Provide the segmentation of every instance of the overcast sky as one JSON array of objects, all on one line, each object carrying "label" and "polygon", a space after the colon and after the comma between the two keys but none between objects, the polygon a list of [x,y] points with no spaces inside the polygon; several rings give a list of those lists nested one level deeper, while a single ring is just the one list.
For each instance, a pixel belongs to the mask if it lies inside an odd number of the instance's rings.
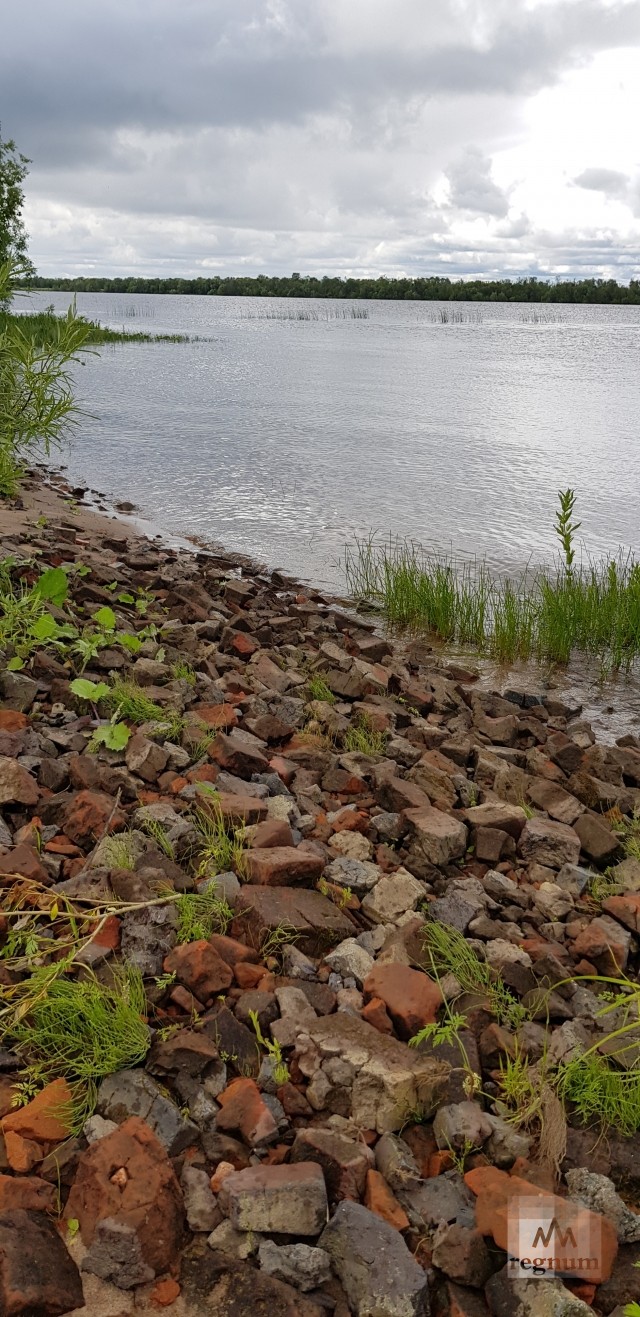
[{"label": "overcast sky", "polygon": [[101,0],[31,0],[5,7],[0,55],[0,117],[4,137],[12,136],[33,162],[27,186],[26,218],[34,261],[41,273],[129,273],[286,272],[503,274],[516,273],[605,274],[625,280],[640,273],[640,0]]}]

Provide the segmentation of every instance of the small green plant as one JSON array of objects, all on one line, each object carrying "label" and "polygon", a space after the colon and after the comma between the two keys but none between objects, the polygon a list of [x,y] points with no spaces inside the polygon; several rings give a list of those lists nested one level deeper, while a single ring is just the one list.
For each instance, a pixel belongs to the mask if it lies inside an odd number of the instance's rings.
[{"label": "small green plant", "polygon": [[320,893],[332,901],[341,911],[348,907],[353,895],[352,890],[349,886],[341,887],[338,891],[335,885],[329,884],[326,879],[322,878],[318,881],[317,889]]},{"label": "small green plant", "polygon": [[[623,1308],[624,1317],[640,1317],[640,1304],[632,1301]],[[638,1263],[632,1264],[637,1268]]]},{"label": "small green plant", "polygon": [[307,692],[310,699],[319,701],[333,705],[336,701],[336,697],[327,684],[321,675],[317,674],[310,677],[307,683]]},{"label": "small green plant", "polygon": [[66,1226],[68,1235],[72,1239],[77,1235],[80,1228],[80,1221],[76,1218],[69,1218],[66,1222]]},{"label": "small green plant", "polygon": [[233,917],[233,913],[225,898],[218,895],[216,887],[213,885],[206,890],[198,893],[186,893],[178,897],[175,903],[178,917],[177,942],[182,943],[204,940],[208,940],[214,933],[226,934]]},{"label": "small green plant", "polygon": [[262,1033],[257,1012],[249,1010],[249,1016],[255,1032],[258,1044],[266,1050],[272,1063],[273,1075],[276,1084],[280,1086],[288,1082],[290,1077],[288,1067],[283,1057],[281,1046],[276,1040],[272,1041],[265,1038]]},{"label": "small green plant", "polygon": [[464,1176],[466,1169],[466,1162],[471,1154],[480,1150],[469,1138],[465,1138],[461,1149],[455,1149],[447,1140],[447,1151],[449,1152],[453,1166],[458,1172],[460,1176]]},{"label": "small green plant", "polygon": [[109,750],[118,752],[126,748],[131,736],[131,731],[125,723],[117,721],[112,721],[95,728],[88,745],[89,751],[95,751],[102,746]]},{"label": "small green plant", "polygon": [[[166,972],[154,978],[154,985],[162,992],[166,991],[171,985],[172,987],[176,980],[176,971]],[[161,1031],[157,1031],[158,1034]]]},{"label": "small green plant", "polygon": [[356,752],[369,756],[381,756],[385,754],[387,737],[385,733],[375,730],[369,716],[361,713],[356,720],[349,728],[345,734],[343,743],[346,750],[350,752]]},{"label": "small green plant", "polygon": [[501,1100],[508,1109],[511,1119],[520,1126],[529,1128],[542,1120],[543,1090],[539,1075],[534,1075],[527,1057],[516,1047],[513,1057],[507,1054],[501,1059],[498,1082]]},{"label": "small green plant", "polygon": [[576,502],[575,490],[568,488],[566,490],[557,492],[560,506],[556,513],[555,532],[561,542],[567,576],[571,579],[575,557],[574,542],[574,537],[581,525],[580,521],[573,523],[571,519],[574,514]]}]

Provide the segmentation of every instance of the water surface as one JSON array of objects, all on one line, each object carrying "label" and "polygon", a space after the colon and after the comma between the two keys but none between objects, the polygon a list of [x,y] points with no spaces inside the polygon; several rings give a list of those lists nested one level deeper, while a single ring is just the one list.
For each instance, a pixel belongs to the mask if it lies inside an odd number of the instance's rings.
[{"label": "water surface", "polygon": [[[595,555],[627,545],[640,552],[640,523],[637,517],[640,307],[602,307],[256,299],[130,294],[78,294],[78,311],[113,327],[202,336],[202,342],[105,346],[77,372],[79,397],[88,412],[65,455],[71,478],[137,504],[143,513],[173,532],[200,535],[324,585],[343,586],[336,564],[346,540],[371,531],[407,535],[432,545],[485,555],[502,570],[547,556],[554,550],[553,521],[557,488],[575,486],[586,545]],[[20,306],[68,308],[70,294],[44,292],[20,299]],[[442,323],[439,316],[454,311],[461,321]]]}]

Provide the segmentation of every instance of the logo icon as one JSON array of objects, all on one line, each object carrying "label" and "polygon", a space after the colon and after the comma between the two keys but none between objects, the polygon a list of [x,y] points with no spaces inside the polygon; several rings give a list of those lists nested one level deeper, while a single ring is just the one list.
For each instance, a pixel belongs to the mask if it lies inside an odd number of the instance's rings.
[{"label": "logo icon", "polygon": [[513,1279],[549,1278],[599,1279],[603,1261],[603,1240],[600,1219],[592,1212],[576,1210],[575,1204],[567,1203],[563,1212],[564,1203],[556,1197],[547,1205],[542,1198],[533,1197],[511,1201],[508,1211],[508,1273]]}]

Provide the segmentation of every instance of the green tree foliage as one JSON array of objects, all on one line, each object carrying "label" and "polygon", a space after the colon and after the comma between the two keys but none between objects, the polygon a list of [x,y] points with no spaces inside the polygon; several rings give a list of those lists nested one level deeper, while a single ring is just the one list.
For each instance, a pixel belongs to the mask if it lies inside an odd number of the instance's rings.
[{"label": "green tree foliage", "polygon": [[453,280],[438,276],[410,278],[361,278],[302,275],[296,272],[290,276],[230,276],[216,275],[194,278],[140,278],[136,277],[108,278],[95,277],[57,278],[38,277],[29,282],[31,287],[67,291],[182,294],[197,295],[395,300],[506,302],[523,303],[640,304],[640,281],[632,279],[628,285],[598,278],[545,280],[534,277],[494,280]]},{"label": "green tree foliage", "polygon": [[22,211],[24,196],[22,185],[27,175],[30,161],[18,151],[13,140],[3,141],[0,135],[0,265],[10,259],[19,263],[21,273],[25,278],[36,272],[27,256],[27,237],[22,218]]},{"label": "green tree foliage", "polygon": [[[66,316],[58,321],[55,335],[44,347],[21,329],[19,317],[6,316],[0,328],[0,496],[14,496],[26,461],[37,448],[47,454],[61,442],[78,416],[69,368],[84,350],[92,327],[77,316],[72,306]],[[12,300],[17,264],[10,260],[0,264],[0,303]]]}]

